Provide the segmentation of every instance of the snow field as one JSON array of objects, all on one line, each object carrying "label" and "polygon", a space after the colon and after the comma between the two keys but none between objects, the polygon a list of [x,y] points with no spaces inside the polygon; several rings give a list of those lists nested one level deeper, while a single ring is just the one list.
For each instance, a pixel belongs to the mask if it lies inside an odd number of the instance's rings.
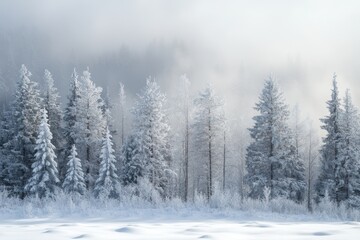
[{"label": "snow field", "polygon": [[360,232],[360,223],[356,222],[329,222],[269,221],[253,221],[218,219],[184,220],[180,218],[177,220],[164,218],[164,219],[147,220],[141,219],[85,219],[77,221],[72,219],[62,219],[58,220],[44,219],[28,219],[5,221],[0,222],[0,239],[9,240],[32,239],[41,240],[56,239],[99,239],[103,240],[112,239],[219,239],[250,239],[259,240],[284,239],[288,240],[295,239],[340,239],[344,240],[358,239]]}]

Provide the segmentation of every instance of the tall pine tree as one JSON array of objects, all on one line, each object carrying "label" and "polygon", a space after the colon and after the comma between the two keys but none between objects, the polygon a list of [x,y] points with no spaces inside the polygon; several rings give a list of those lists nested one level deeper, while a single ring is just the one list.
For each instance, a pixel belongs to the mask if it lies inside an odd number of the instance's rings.
[{"label": "tall pine tree", "polygon": [[353,207],[360,207],[360,159],[359,161],[360,153],[359,117],[357,111],[352,102],[349,90],[347,90],[344,100],[343,108],[343,112],[341,116],[341,144],[339,161],[335,163],[335,187],[336,203],[344,202]]},{"label": "tall pine tree", "polygon": [[13,132],[13,136],[6,145],[12,154],[12,160],[9,164],[7,169],[8,177],[7,175],[8,182],[14,193],[19,194],[22,198],[24,195],[24,188],[31,175],[31,166],[34,160],[34,148],[36,143],[37,131],[41,118],[40,111],[42,100],[37,85],[37,83],[30,80],[31,74],[28,70],[25,65],[22,65],[20,71],[20,80],[18,83],[12,110],[15,124]]},{"label": "tall pine tree", "polygon": [[151,182],[154,187],[163,197],[166,195],[167,187],[169,180],[171,153],[169,138],[169,133],[170,129],[165,112],[166,97],[160,90],[160,88],[157,83],[149,78],[146,82],[146,87],[139,96],[134,109],[134,113],[135,117],[134,122],[134,128],[136,131],[137,140],[141,147],[140,152],[141,156],[138,156],[142,159],[144,166],[142,167],[144,171],[143,175]]},{"label": "tall pine tree", "polygon": [[101,161],[100,164],[99,175],[96,181],[94,190],[96,196],[105,197],[116,197],[117,195],[116,190],[116,186],[118,182],[117,170],[115,166],[116,160],[114,154],[113,144],[111,135],[108,127],[107,127],[105,136],[103,139],[101,153],[100,157]]},{"label": "tall pine tree", "polygon": [[55,146],[51,142],[52,138],[52,134],[48,122],[48,117],[46,109],[43,109],[42,117],[38,132],[38,136],[36,141],[35,154],[35,160],[32,166],[32,175],[25,187],[25,191],[31,194],[35,194],[39,197],[45,197],[52,196],[55,190],[57,184],[59,183],[57,165],[55,151]]},{"label": "tall pine tree", "polygon": [[264,188],[270,189],[270,198],[284,197],[299,201],[303,199],[303,192],[305,187],[304,178],[304,165],[296,156],[296,148],[294,145],[293,135],[288,125],[289,112],[288,107],[284,102],[283,95],[275,81],[271,77],[266,81],[258,102],[254,109],[260,113],[253,118],[255,122],[254,126],[250,129],[250,135],[253,140],[247,149],[246,164],[247,174],[245,177],[250,189],[249,196],[252,198],[264,198]]},{"label": "tall pine tree", "polygon": [[50,130],[53,135],[53,143],[56,149],[55,152],[58,157],[59,177],[63,179],[65,169],[66,161],[64,156],[61,156],[61,152],[64,143],[62,125],[62,111],[60,105],[59,98],[59,94],[57,89],[54,85],[54,81],[51,73],[46,69],[44,73],[44,80],[46,84],[46,89],[44,99],[44,106],[48,113],[49,124],[50,126]]},{"label": "tall pine tree", "polygon": [[[79,113],[80,115],[80,83],[78,80],[78,75],[75,68],[71,76],[70,93],[68,97],[68,102],[65,109],[64,114],[64,127],[63,131],[64,139],[64,145],[62,155],[65,156],[70,156],[72,152],[72,148],[75,143],[79,141],[80,136],[80,132],[78,128],[76,123],[80,118]],[[59,168],[60,174],[60,179],[64,179],[66,171],[63,165]]]},{"label": "tall pine tree", "polygon": [[76,130],[80,132],[76,140],[76,143],[78,147],[80,159],[83,161],[82,163],[84,170],[86,185],[88,189],[92,189],[97,178],[99,166],[99,154],[101,146],[102,135],[105,129],[105,119],[102,111],[103,107],[103,101],[101,97],[102,88],[96,86],[94,82],[91,79],[91,75],[88,69],[83,72],[80,91],[79,105],[75,126]]},{"label": "tall pine tree", "polygon": [[330,114],[321,120],[323,124],[321,128],[327,132],[326,136],[323,140],[323,145],[321,149],[321,165],[320,174],[317,181],[316,185],[317,199],[318,201],[325,196],[326,192],[329,196],[331,200],[335,201],[336,197],[335,184],[336,186],[335,178],[336,164],[340,161],[341,141],[341,116],[340,99],[337,85],[336,74],[334,74],[332,83],[333,87],[332,90],[331,99],[327,102],[327,106]]}]

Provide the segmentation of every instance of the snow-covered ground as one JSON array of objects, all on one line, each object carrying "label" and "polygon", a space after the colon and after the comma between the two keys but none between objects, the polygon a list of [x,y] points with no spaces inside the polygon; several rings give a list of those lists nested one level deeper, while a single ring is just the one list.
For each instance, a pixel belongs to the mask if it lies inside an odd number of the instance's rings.
[{"label": "snow-covered ground", "polygon": [[215,210],[201,211],[186,209],[179,210],[165,209],[139,209],[126,211],[107,217],[82,217],[62,218],[58,217],[44,218],[16,218],[0,220],[0,240],[31,239],[35,240],[64,239],[155,239],[236,239],[277,239],[339,239],[344,240],[359,239],[360,233],[360,223],[356,222],[325,219],[320,220],[317,216],[300,215],[291,215],[234,211],[227,212]]},{"label": "snow-covered ground", "polygon": [[169,201],[149,202],[135,197],[125,198],[125,192],[121,200],[111,199],[101,200],[90,196],[71,196],[59,193],[55,199],[45,199],[28,198],[21,200],[14,198],[8,198],[6,192],[0,193],[0,240],[21,240],[28,239],[32,240],[73,239],[165,239],[219,239],[224,240],[237,239],[244,240],[249,239],[284,240],[299,239],[336,239],[345,240],[360,239],[360,213],[354,210],[350,210],[330,203],[324,203],[316,206],[313,213],[309,212],[305,205],[298,205],[289,200],[279,199],[267,202],[247,199],[241,202],[236,196],[215,196],[208,202],[203,198],[196,198],[194,202],[185,203],[176,199]]},{"label": "snow-covered ground", "polygon": [[359,239],[360,231],[360,223],[354,222],[310,222],[288,221],[255,221],[219,219],[181,219],[176,220],[163,218],[163,219],[83,219],[79,220],[59,219],[21,219],[17,220],[1,221],[0,226],[0,239],[4,240],[27,239],[41,240],[58,239],[156,239],[253,239],[288,239],[340,239],[344,240],[353,239]]}]

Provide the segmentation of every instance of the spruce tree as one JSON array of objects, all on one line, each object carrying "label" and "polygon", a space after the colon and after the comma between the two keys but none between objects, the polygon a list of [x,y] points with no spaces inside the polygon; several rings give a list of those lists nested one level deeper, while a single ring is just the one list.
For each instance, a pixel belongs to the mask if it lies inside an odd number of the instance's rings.
[{"label": "spruce tree", "polygon": [[260,113],[253,118],[255,122],[254,126],[250,129],[250,134],[252,141],[247,149],[246,162],[247,173],[245,177],[250,189],[249,196],[252,198],[264,198],[264,189],[269,189],[271,199],[279,197],[283,197],[301,201],[303,197],[303,192],[305,187],[304,178],[304,168],[303,164],[296,156],[296,150],[294,143],[293,135],[288,125],[289,112],[288,107],[284,102],[283,94],[274,80],[271,78],[265,81],[264,88],[254,109]]},{"label": "spruce tree", "polygon": [[121,182],[123,185],[138,184],[138,179],[144,176],[144,164],[141,157],[141,147],[136,136],[130,135],[124,143],[122,149],[120,158],[122,163],[120,178],[121,176]]},{"label": "spruce tree", "polygon": [[[62,151],[62,156],[70,156],[72,151],[72,146],[79,140],[80,136],[80,131],[77,127],[76,124],[79,119],[80,109],[79,100],[80,102],[80,83],[78,80],[78,75],[75,67],[71,76],[70,89],[70,93],[68,96],[68,102],[65,108],[63,120],[64,124],[63,132],[64,140],[64,145]],[[60,179],[64,179],[66,171],[63,167],[60,171]]]},{"label": "spruce tree", "polygon": [[360,207],[360,167],[359,169],[360,162],[359,158],[360,154],[359,121],[359,117],[357,111],[352,102],[349,90],[347,90],[344,100],[343,109],[343,113],[341,117],[341,144],[339,161],[335,163],[335,189],[336,201],[337,203],[344,202],[353,207]]},{"label": "spruce tree", "polygon": [[101,152],[100,159],[101,159],[99,173],[98,177],[96,181],[94,191],[96,196],[105,197],[116,197],[117,195],[116,190],[116,186],[118,182],[117,170],[115,166],[116,160],[114,154],[113,144],[111,135],[108,127],[107,127],[105,136],[103,139]]},{"label": "spruce tree", "polygon": [[67,192],[69,193],[73,193],[84,194],[86,188],[84,179],[84,175],[81,163],[81,161],[77,156],[77,151],[74,143],[71,149],[71,153],[68,157],[67,168],[67,170],[64,181],[62,185],[63,189]]},{"label": "spruce tree", "polygon": [[63,137],[62,122],[62,111],[60,106],[58,90],[54,87],[54,81],[51,73],[46,69],[44,73],[44,80],[46,85],[46,89],[44,99],[44,106],[48,113],[49,122],[50,130],[53,135],[53,139],[52,141],[56,149],[55,152],[58,157],[59,176],[62,180],[65,173],[66,160],[64,156],[61,156],[61,151],[63,147],[63,143],[64,141]]},{"label": "spruce tree", "polygon": [[171,158],[171,151],[169,137],[170,126],[168,124],[167,118],[164,107],[166,103],[166,97],[160,90],[160,88],[157,83],[149,78],[146,82],[146,87],[138,97],[134,110],[134,125],[135,133],[141,147],[141,155],[140,157],[143,161],[144,176],[149,180],[157,191],[164,197],[165,197],[169,180],[169,174]]},{"label": "spruce tree", "polygon": [[3,113],[0,120],[0,185],[10,189],[12,186],[12,182],[15,177],[11,175],[10,167],[15,161],[15,155],[12,150],[12,142],[14,134],[15,128],[14,118],[13,113],[10,109],[6,109]]},{"label": "spruce tree", "polygon": [[13,136],[6,145],[12,154],[7,171],[9,175],[7,177],[9,185],[11,185],[12,191],[24,198],[24,188],[26,184],[31,176],[31,166],[34,160],[34,148],[36,143],[37,131],[41,118],[40,111],[42,100],[36,83],[30,80],[31,74],[28,70],[25,65],[22,65],[20,71],[20,80],[18,83],[12,110],[14,121],[14,125]]},{"label": "spruce tree", "polygon": [[336,164],[340,161],[341,141],[341,118],[342,111],[340,107],[340,99],[337,84],[336,76],[334,73],[332,84],[333,88],[332,89],[331,99],[327,102],[327,106],[330,114],[321,120],[323,124],[321,128],[328,132],[323,140],[323,145],[320,151],[321,153],[321,164],[320,173],[316,185],[317,201],[324,197],[326,192],[328,193],[330,200],[336,201],[335,180],[335,172]]},{"label": "spruce tree", "polygon": [[80,91],[79,105],[75,126],[76,129],[79,133],[76,142],[79,151],[79,155],[84,169],[85,178],[85,182],[88,189],[93,189],[96,180],[99,168],[99,154],[101,146],[102,135],[105,129],[105,119],[102,112],[103,106],[103,101],[101,97],[102,88],[96,87],[95,83],[91,79],[91,75],[88,69],[83,72]]},{"label": "spruce tree", "polygon": [[32,175],[25,187],[25,191],[30,194],[34,194],[41,198],[44,197],[52,196],[59,181],[58,176],[58,171],[57,167],[55,151],[55,146],[51,142],[52,138],[52,134],[48,122],[48,118],[46,109],[42,109],[42,117],[38,132],[38,136],[36,141],[35,152],[35,160],[31,167],[32,167]]}]

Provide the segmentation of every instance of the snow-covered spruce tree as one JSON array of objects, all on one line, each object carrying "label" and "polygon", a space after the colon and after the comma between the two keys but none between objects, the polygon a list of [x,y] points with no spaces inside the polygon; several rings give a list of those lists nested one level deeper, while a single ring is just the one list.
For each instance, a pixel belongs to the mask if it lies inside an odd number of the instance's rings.
[{"label": "snow-covered spruce tree", "polygon": [[141,152],[141,147],[138,141],[138,138],[134,135],[129,135],[124,143],[122,147],[120,159],[122,163],[120,174],[121,183],[125,186],[132,184],[138,184],[138,179],[143,177],[144,171],[144,165]]},{"label": "snow-covered spruce tree", "polygon": [[[77,121],[79,121],[81,112],[79,103],[80,101],[80,83],[78,80],[78,74],[74,68],[71,78],[70,89],[70,93],[68,97],[68,102],[64,112],[63,122],[64,122],[63,134],[64,138],[64,145],[62,151],[62,156],[68,156],[71,154],[72,146],[77,142],[79,142],[80,135],[80,131],[77,127]],[[64,179],[65,173],[64,169],[60,169],[60,179]]]},{"label": "snow-covered spruce tree", "polygon": [[148,179],[163,198],[166,196],[167,186],[171,172],[169,168],[171,157],[171,150],[169,140],[169,133],[170,129],[165,112],[164,106],[166,102],[166,97],[160,90],[160,88],[155,81],[148,78],[146,82],[146,87],[139,96],[134,108],[134,128],[136,137],[141,147],[140,152],[140,158],[143,161],[144,177]]},{"label": "snow-covered spruce tree", "polygon": [[[213,88],[210,84],[203,92],[200,92],[199,96],[195,101],[195,113],[193,126],[194,144],[197,150],[198,165],[196,168],[198,169],[196,174],[199,178],[197,181],[197,189],[206,194],[208,199],[212,196],[214,188],[216,172],[215,165],[222,163],[224,123],[225,119],[223,109],[223,102],[215,93]],[[222,181],[219,176],[219,181]],[[220,176],[222,174],[216,174]]]},{"label": "snow-covered spruce tree", "polygon": [[271,78],[265,81],[264,87],[257,103],[254,109],[260,113],[252,119],[256,122],[250,130],[250,135],[253,140],[247,149],[246,164],[247,173],[245,177],[246,181],[250,188],[249,196],[252,198],[264,198],[263,192],[265,188],[269,189],[271,199],[278,197],[284,197],[299,201],[305,186],[304,179],[304,167],[296,156],[296,150],[293,143],[293,136],[287,122],[289,117],[288,107],[284,102],[283,96],[274,80]]},{"label": "snow-covered spruce tree", "polygon": [[98,177],[95,184],[94,192],[97,197],[117,197],[116,186],[118,182],[117,170],[115,166],[116,160],[114,154],[113,144],[111,135],[108,127],[107,127],[105,136],[103,140],[100,158],[101,159],[99,173]]},{"label": "snow-covered spruce tree", "polygon": [[71,153],[68,157],[67,167],[67,171],[62,186],[65,191],[69,193],[73,193],[84,194],[86,188],[84,179],[84,175],[81,163],[81,160],[77,157],[77,153],[76,149],[75,144],[74,144],[71,149]]},{"label": "snow-covered spruce tree", "polygon": [[18,82],[12,109],[14,124],[13,135],[5,147],[12,153],[11,160],[7,167],[7,175],[6,177],[8,184],[14,193],[19,194],[22,198],[25,195],[24,188],[31,175],[31,166],[34,160],[34,147],[36,142],[37,130],[41,119],[40,108],[42,100],[36,83],[30,80],[31,74],[23,64],[20,70],[20,81]]},{"label": "snow-covered spruce tree", "polygon": [[54,81],[51,73],[46,69],[44,72],[44,80],[46,84],[46,90],[44,96],[44,106],[48,113],[48,119],[51,133],[53,134],[53,138],[52,142],[56,148],[55,152],[57,156],[58,160],[59,177],[62,180],[65,173],[66,163],[65,156],[61,156],[61,151],[63,147],[64,140],[63,136],[62,123],[62,111],[60,105],[59,98],[59,94],[57,89],[54,85]]},{"label": "snow-covered spruce tree", "polygon": [[9,166],[13,161],[14,155],[11,150],[11,145],[10,147],[8,146],[13,138],[14,134],[15,127],[13,115],[11,109],[4,109],[4,110],[1,115],[0,122],[0,186],[2,186],[8,188],[11,186],[10,181],[11,183],[11,179],[9,179],[10,175],[11,174],[7,171],[9,170]]},{"label": "snow-covered spruce tree", "polygon": [[355,107],[353,106],[349,90],[347,90],[344,100],[343,109],[343,113],[341,116],[341,146],[339,154],[340,155],[339,160],[335,164],[335,194],[337,203],[345,202],[352,207],[360,207],[360,159],[359,161],[360,153],[359,116]]},{"label": "snow-covered spruce tree", "polygon": [[51,142],[52,138],[52,134],[48,123],[48,119],[47,110],[43,108],[41,122],[39,126],[38,135],[36,142],[35,151],[35,160],[32,164],[32,174],[30,179],[25,187],[25,191],[30,194],[34,194],[41,198],[44,197],[50,197],[52,196],[59,181],[58,174],[55,151],[55,146]]},{"label": "snow-covered spruce tree", "polygon": [[84,170],[86,187],[89,189],[93,188],[98,175],[99,165],[99,154],[101,147],[102,135],[105,130],[105,119],[102,111],[103,107],[103,101],[101,97],[102,88],[96,86],[91,79],[91,75],[88,69],[83,72],[80,91],[79,105],[75,127],[79,133],[76,142],[79,154]]},{"label": "snow-covered spruce tree", "polygon": [[321,154],[321,164],[320,173],[316,184],[317,200],[318,201],[325,196],[325,193],[327,190],[330,200],[334,201],[336,200],[335,181],[335,170],[336,162],[339,162],[341,143],[341,121],[340,117],[342,113],[340,106],[340,101],[337,84],[336,75],[334,74],[332,83],[333,87],[331,91],[332,91],[331,98],[327,103],[327,107],[329,111],[329,115],[322,119],[321,120],[323,124],[321,128],[327,132],[326,136],[323,140],[323,145],[320,150]]}]

